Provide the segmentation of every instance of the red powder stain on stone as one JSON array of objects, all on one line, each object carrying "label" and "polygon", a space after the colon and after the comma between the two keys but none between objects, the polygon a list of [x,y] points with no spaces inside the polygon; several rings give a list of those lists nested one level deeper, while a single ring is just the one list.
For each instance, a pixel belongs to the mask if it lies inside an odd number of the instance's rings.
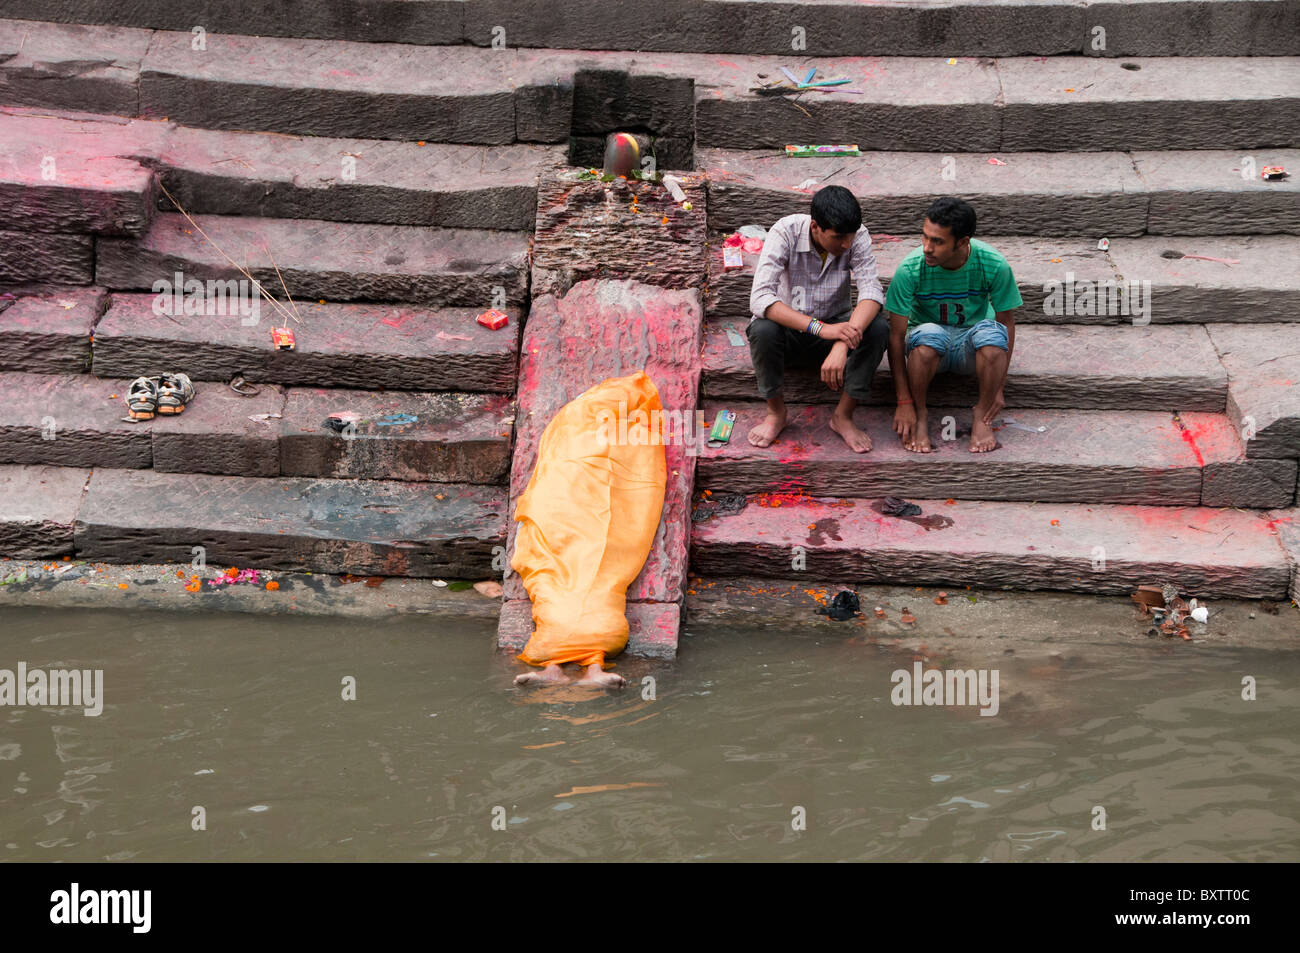
[{"label": "red powder stain on stone", "polygon": [[740,69],[741,67],[733,62],[724,59],[720,59],[716,61],[718,65],[725,67],[736,69]]},{"label": "red powder stain on stone", "polygon": [[1277,518],[1272,518],[1267,520],[1266,523],[1270,530],[1276,531],[1278,525],[1284,523],[1290,523],[1293,521],[1291,517],[1279,517]]},{"label": "red powder stain on stone", "polygon": [[1190,430],[1186,429],[1182,429],[1181,434],[1184,441],[1190,446],[1198,464],[1201,468],[1205,466],[1204,458],[1196,444],[1194,436]]}]

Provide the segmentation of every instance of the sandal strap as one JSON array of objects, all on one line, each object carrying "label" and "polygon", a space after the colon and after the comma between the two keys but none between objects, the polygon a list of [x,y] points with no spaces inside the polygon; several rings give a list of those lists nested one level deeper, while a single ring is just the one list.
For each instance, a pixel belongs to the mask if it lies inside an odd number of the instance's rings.
[{"label": "sandal strap", "polygon": [[260,387],[247,382],[243,376],[237,376],[230,381],[229,386],[231,390],[240,395],[249,397],[256,396],[260,393]]}]

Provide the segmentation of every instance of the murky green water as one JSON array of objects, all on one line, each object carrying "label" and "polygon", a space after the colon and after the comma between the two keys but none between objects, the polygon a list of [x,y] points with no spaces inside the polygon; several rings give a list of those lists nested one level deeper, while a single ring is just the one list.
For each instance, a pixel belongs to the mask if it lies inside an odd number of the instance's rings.
[{"label": "murky green water", "polygon": [[[1164,642],[1112,650],[1065,648],[1062,659],[979,658],[940,660],[941,665],[999,669],[1000,712],[984,718],[973,708],[903,707],[890,704],[891,672],[911,666],[912,656],[845,634],[713,629],[689,637],[676,663],[631,660],[618,667],[632,683],[623,695],[590,697],[566,689],[525,692],[509,687],[518,664],[490,649],[494,627],[266,618],[12,609],[0,612],[0,666],[103,668],[105,703],[99,718],[71,709],[0,708],[0,858],[12,860],[324,860],[740,859],[1243,861],[1300,859],[1300,653],[1221,649]],[[1241,701],[1241,676],[1258,678],[1258,700]],[[346,676],[356,678],[356,701],[341,698]],[[204,808],[207,830],[192,830],[194,807]],[[1092,830],[1097,806],[1105,808],[1106,831]]]}]

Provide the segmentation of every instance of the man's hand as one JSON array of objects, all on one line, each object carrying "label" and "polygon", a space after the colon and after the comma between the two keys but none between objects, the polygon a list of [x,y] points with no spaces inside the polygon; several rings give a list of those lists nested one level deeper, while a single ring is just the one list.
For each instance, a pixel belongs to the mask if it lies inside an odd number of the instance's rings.
[{"label": "man's hand", "polygon": [[900,436],[904,443],[910,440],[916,427],[917,422],[914,404],[898,404],[894,417],[894,429]]},{"label": "man's hand", "polygon": [[836,341],[821,368],[821,378],[826,385],[834,390],[840,390],[843,384],[848,348],[842,341]]},{"label": "man's hand", "polygon": [[856,347],[861,340],[862,332],[848,322],[824,323],[820,336],[824,340],[841,342],[849,349]]},{"label": "man's hand", "polygon": [[999,412],[1006,406],[1003,394],[1003,389],[999,388],[990,407],[989,411],[985,414],[983,419],[985,423],[991,425]]}]

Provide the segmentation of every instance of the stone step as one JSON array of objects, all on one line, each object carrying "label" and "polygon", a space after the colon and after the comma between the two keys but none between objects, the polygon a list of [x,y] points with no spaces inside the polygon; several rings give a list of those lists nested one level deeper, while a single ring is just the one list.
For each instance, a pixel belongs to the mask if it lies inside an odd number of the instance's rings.
[{"label": "stone step", "polygon": [[[853,142],[877,150],[918,150],[951,140],[972,151],[1192,149],[1211,142],[1224,149],[1300,146],[1300,133],[1294,128],[1300,57],[1161,57],[1121,60],[1087,56],[961,57],[938,72],[932,56],[804,56],[794,68],[817,67],[823,76],[852,78],[856,84],[808,93],[797,104],[749,92],[758,81],[781,79],[780,66],[790,64],[788,46],[779,56],[628,52],[607,46],[599,50],[445,47],[205,33],[201,50],[189,30],[155,32],[141,55],[139,35],[122,34],[90,62],[98,69],[109,59],[129,85],[133,69],[138,74],[139,115],[212,128],[274,131],[321,136],[416,140],[500,145],[515,142],[561,143],[583,131],[572,127],[577,73],[687,79],[695,82],[695,144],[726,149],[781,148],[789,142]],[[76,42],[60,24],[7,21],[4,38],[15,54],[0,70],[12,74],[76,72]],[[78,108],[74,92],[55,84],[34,94],[19,82],[7,97],[12,104]],[[655,131],[669,137],[684,121],[676,119]],[[629,49],[641,48],[646,33],[630,33]],[[30,55],[18,55],[19,37],[34,44]]]},{"label": "stone step", "polygon": [[[27,11],[35,20],[0,19],[0,103],[56,108],[81,109],[135,116],[139,108],[139,67],[154,35],[151,30],[105,25],[83,25],[100,19],[91,8],[100,4],[85,3],[80,11],[65,8],[61,17],[55,10]],[[7,0],[0,12],[17,16],[22,0]],[[67,23],[47,22],[64,19]]]},{"label": "stone step", "polygon": [[1300,508],[1293,508],[1273,514],[1272,524],[1277,532],[1291,570],[1291,583],[1288,595],[1293,602],[1300,602]]},{"label": "stone step", "polygon": [[76,517],[74,544],[79,558],[108,562],[190,562],[195,547],[202,547],[210,563],[286,570],[392,576],[485,578],[492,574],[493,551],[505,542],[505,488],[474,485],[282,477],[262,478],[160,473],[148,470],[95,469]]},{"label": "stone step", "polygon": [[125,400],[130,380],[102,380],[86,375],[9,372],[0,375],[0,463],[86,467],[142,468],[153,465],[151,426],[128,422]]},{"label": "stone step", "polygon": [[1300,354],[1291,343],[1295,335],[1290,325],[1259,325],[1251,326],[1211,325],[1206,328],[1229,376],[1227,411],[1242,435],[1249,458],[1300,458]]},{"label": "stone step", "polygon": [[385,44],[274,38],[209,33],[206,50],[194,51],[190,32],[158,31],[140,65],[140,115],[150,117],[167,117],[189,125],[229,129],[256,129],[312,135],[501,145],[517,142],[559,143],[567,141],[572,107],[573,57],[555,53],[461,46],[428,48],[402,43]]},{"label": "stone step", "polygon": [[[0,417],[0,463],[39,464],[80,467],[150,468],[161,472],[213,474],[258,477],[296,476],[503,485],[509,468],[513,406],[509,395],[363,391],[340,389],[288,389],[264,385],[256,396],[241,396],[222,384],[202,384],[183,414],[134,423],[123,419],[129,380],[101,380],[90,376],[2,373],[0,391],[6,398]],[[361,415],[355,427],[342,435],[324,426],[325,418],[341,411]],[[166,368],[144,367],[140,373],[155,374]]]},{"label": "stone step", "polygon": [[[1167,237],[1113,238],[1107,251],[1098,250],[1095,237],[1029,238],[994,236],[986,240],[1009,260],[1025,305],[1016,311],[1017,323],[1088,324],[1244,323],[1291,322],[1300,314],[1300,274],[1280,263],[1300,258],[1300,238],[1288,236]],[[760,255],[743,252],[744,268],[724,271],[721,245],[725,235],[715,235],[710,243],[706,308],[708,315],[747,322],[753,273]],[[885,287],[904,256],[920,245],[919,225],[901,236],[874,231],[869,204],[864,209],[881,280]],[[752,219],[748,222],[769,227],[774,220]],[[1235,265],[1204,258],[1231,259]]]},{"label": "stone step", "polygon": [[[141,367],[181,367],[195,380],[228,382],[235,376],[285,385],[345,387],[366,390],[467,391],[514,392],[521,319],[519,307],[506,308],[510,323],[493,332],[476,322],[480,308],[423,308],[407,305],[320,304],[315,301],[297,302],[297,321],[281,316],[264,298],[254,325],[251,306],[243,316],[228,304],[225,314],[175,316],[154,311],[154,303],[175,305],[172,298],[150,294],[117,293],[95,329],[94,370],[99,377],[137,377]],[[283,323],[294,332],[296,347],[292,352],[275,350],[269,329]],[[220,303],[215,297],[202,305],[218,313]],[[11,348],[0,338],[0,362]],[[17,350],[14,361],[21,360],[30,348]]]},{"label": "stone step", "polygon": [[96,245],[96,281],[107,288],[125,290],[153,290],[157,281],[172,282],[180,270],[186,280],[247,280],[226,256],[245,267],[268,292],[286,304],[284,286],[293,298],[410,302],[431,306],[493,307],[493,303],[520,306],[526,303],[530,236],[518,232],[434,228],[232,216],[195,216],[196,228],[180,213],[159,213],[147,234],[139,240],[101,238]]},{"label": "stone step", "polygon": [[[166,191],[191,214],[219,214],[485,229],[532,230],[534,222],[537,181],[541,170],[565,163],[564,147],[535,145],[481,146],[315,137],[193,128],[167,122],[67,111],[55,114],[43,109],[10,106],[0,109],[0,138],[27,154],[55,156],[59,170],[101,165],[116,156],[120,172],[157,170]],[[47,183],[37,181],[15,197],[20,215],[47,226],[61,223],[45,196]],[[104,204],[90,202],[110,188],[96,179],[84,183],[74,178],[58,184],[63,193],[83,201],[72,211],[97,210]],[[0,180],[0,200],[27,180],[11,173]],[[19,172],[41,174],[40,162],[27,159]],[[159,191],[158,208],[174,212],[177,208]]]},{"label": "stone step", "polygon": [[0,124],[6,154],[0,164],[0,219],[8,230],[19,231],[139,236],[148,228],[158,196],[157,181],[151,170],[133,158],[101,153],[94,145],[94,139],[85,143],[77,142],[76,130],[63,125],[63,139],[56,134],[49,119],[43,134],[32,134]]},{"label": "stone step", "polygon": [[[697,486],[721,493],[788,493],[861,498],[887,496],[974,500],[1268,507],[1287,506],[1296,493],[1296,463],[1292,460],[1247,460],[1237,430],[1225,415],[1126,411],[1031,410],[1009,407],[999,416],[1026,427],[1046,427],[1041,434],[1003,425],[996,433],[1000,448],[976,455],[959,431],[969,427],[971,408],[931,408],[929,432],[935,452],[921,455],[905,450],[892,428],[893,407],[859,408],[854,421],[873,439],[869,454],[855,454],[829,426],[830,407],[789,404],[789,423],[775,444],[767,448],[752,447],[746,436],[766,415],[763,403],[727,402],[737,416],[731,441],[721,449],[701,449],[696,462]],[[705,420],[712,422],[723,405],[704,403]]]},{"label": "stone step", "polygon": [[0,229],[0,284],[51,283],[70,285],[89,285],[94,281],[93,238],[87,234],[61,234],[46,232],[29,232]]},{"label": "stone step", "polygon": [[1121,595],[1141,584],[1173,582],[1185,593],[1201,598],[1286,598],[1292,573],[1267,514],[1199,507],[1050,504],[916,500],[924,515],[904,520],[879,514],[871,501],[759,497],[737,511],[693,523],[691,568],[694,575],[728,577],[747,575],[792,579],[853,579],[869,584],[965,586],[1027,590],[1046,589]]},{"label": "stone step", "polygon": [[1023,0],[988,5],[930,0],[860,5],[794,0],[777,5],[761,0],[675,0],[671,3],[627,7],[610,17],[608,5],[591,0],[531,5],[482,0],[467,3],[444,0],[415,0],[393,5],[376,5],[366,0],[335,0],[327,5],[266,5],[248,2],[213,5],[203,0],[146,0],[124,5],[108,5],[90,0],[6,0],[7,16],[73,23],[112,23],[122,26],[185,30],[200,22],[211,32],[436,45],[489,43],[500,26],[510,47],[559,47],[700,52],[744,51],[788,56],[792,24],[800,25],[812,46],[829,56],[859,53],[866,35],[876,55],[973,56],[1080,53],[1097,56],[1300,55],[1300,17],[1293,4],[1259,0],[1177,3],[1135,0],[1123,3]]},{"label": "stone step", "polygon": [[0,496],[6,501],[0,512],[0,556],[22,559],[47,558],[71,553],[73,549],[73,526],[90,470],[51,466],[0,466]]},{"label": "stone step", "polygon": [[6,299],[0,295],[0,371],[23,371],[43,374],[88,373],[91,366],[91,336],[98,321],[108,305],[108,295],[103,289],[93,288],[47,286],[15,291],[12,303],[6,306]]},{"label": "stone step", "polygon": [[[1025,152],[1000,158],[990,153],[870,152],[858,157],[791,159],[766,151],[699,148],[696,168],[709,177],[709,228],[728,232],[745,224],[769,222],[788,214],[807,212],[811,197],[823,183],[847,187],[860,199],[869,230],[906,235],[918,232],[926,209],[935,199],[957,191],[977,209],[979,235],[1019,235],[1050,238],[1088,235],[1111,238],[1147,235],[1235,235],[1300,234],[1300,180],[1264,181],[1257,172],[1265,165],[1295,166],[1300,160],[1300,149],[1267,150],[1252,158],[1260,164],[1244,178],[1241,151]],[[796,188],[811,178],[815,185]]]},{"label": "stone step", "polygon": [[[572,106],[573,56],[511,49],[494,50],[465,46],[430,48],[401,43],[371,43],[251,36],[214,31],[205,33],[199,49],[190,24],[181,31],[128,30],[9,20],[0,22],[0,75],[4,76],[3,98],[8,104],[113,111],[213,128],[257,130],[327,136],[504,145],[515,142],[566,142]],[[67,74],[87,74],[112,88],[87,100],[83,88],[91,81],[66,82]]]},{"label": "stone step", "polygon": [[[1014,407],[1128,410],[1162,408],[1222,413],[1226,406],[1227,376],[1203,326],[1102,327],[1035,325],[1017,326],[1015,350],[1004,391],[1007,402]],[[701,392],[708,400],[755,400],[758,395],[744,320],[728,321],[713,319],[705,323]],[[823,384],[817,366],[804,369],[787,369],[783,395],[792,402],[834,403],[840,395]],[[936,405],[972,406],[977,396],[974,377],[946,374],[935,379],[928,398]],[[894,387],[887,353],[873,380],[872,402],[894,406]],[[744,343],[733,345],[727,330],[737,333]]]},{"label": "stone step", "polygon": [[[700,147],[746,150],[782,149],[788,143],[856,143],[864,149],[892,151],[931,150],[936,142],[958,144],[967,152],[1089,151],[1195,149],[1211,144],[1222,149],[1300,147],[1300,134],[1291,123],[1300,87],[1300,59],[1292,57],[1189,57],[1114,60],[1073,56],[990,59],[960,58],[955,64],[910,57],[817,57],[793,66],[784,58],[732,56],[724,60],[702,58],[697,74],[696,144]],[[784,97],[755,95],[749,91],[766,74],[766,82],[782,81],[782,62],[796,72],[816,66],[826,78],[851,77],[853,84],[800,95],[797,109]]]},{"label": "stone step", "polygon": [[[514,403],[503,394],[403,393],[295,388],[288,390],[280,436],[279,471],[286,475],[482,484],[505,484],[509,472]],[[322,426],[326,416],[343,411],[359,413],[363,419],[343,435]]]}]

